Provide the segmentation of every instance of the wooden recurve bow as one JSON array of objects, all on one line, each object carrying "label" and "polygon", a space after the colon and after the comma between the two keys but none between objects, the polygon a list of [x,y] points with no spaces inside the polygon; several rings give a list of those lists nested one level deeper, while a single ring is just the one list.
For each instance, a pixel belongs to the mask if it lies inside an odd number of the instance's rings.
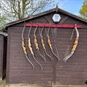
[{"label": "wooden recurve bow", "polygon": [[24,36],[25,24],[22,31],[22,48],[25,55],[25,57],[30,64],[32,65],[32,66],[34,70],[34,65],[33,64],[28,57],[27,52],[25,45]]},{"label": "wooden recurve bow", "polygon": [[60,60],[58,56],[57,58],[57,56],[54,52],[53,47],[51,43],[50,34],[49,36],[50,26],[47,33],[47,41],[51,51],[54,56],[59,60]]},{"label": "wooden recurve bow", "polygon": [[79,39],[79,32],[75,24],[76,37],[71,51],[69,55],[68,55],[62,60],[65,62],[73,55],[78,45]]},{"label": "wooden recurve bow", "polygon": [[30,32],[32,27],[31,26],[28,32],[28,47],[32,56],[37,63],[39,64],[37,65],[41,65],[40,66],[43,71],[43,68],[41,64],[39,62],[35,57],[32,47],[30,37]]},{"label": "wooden recurve bow", "polygon": [[44,60],[46,63],[46,58],[40,53],[39,46],[36,35],[36,32],[38,27],[36,27],[34,31],[34,44],[36,49],[38,53]]},{"label": "wooden recurve bow", "polygon": [[42,34],[44,27],[43,27],[40,33],[41,43],[44,50],[44,51],[48,57],[52,60],[54,59],[48,54],[45,46],[44,39]]},{"label": "wooden recurve bow", "polygon": [[[55,54],[53,47],[51,43],[50,36],[49,37],[50,26],[47,34],[48,44],[51,50],[51,51],[55,57],[59,60],[61,59]],[[49,24],[53,23],[52,22],[52,20],[49,20],[48,17],[44,16],[45,20],[46,19]],[[56,48],[56,43],[55,46]],[[57,49],[56,50],[57,52]]]}]

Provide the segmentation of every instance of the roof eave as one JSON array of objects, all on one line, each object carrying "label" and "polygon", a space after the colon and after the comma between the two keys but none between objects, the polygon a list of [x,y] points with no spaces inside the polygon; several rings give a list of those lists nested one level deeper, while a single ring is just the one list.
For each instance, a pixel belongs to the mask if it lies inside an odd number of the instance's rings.
[{"label": "roof eave", "polygon": [[8,36],[8,34],[4,32],[0,32],[0,35],[2,35],[6,37]]}]

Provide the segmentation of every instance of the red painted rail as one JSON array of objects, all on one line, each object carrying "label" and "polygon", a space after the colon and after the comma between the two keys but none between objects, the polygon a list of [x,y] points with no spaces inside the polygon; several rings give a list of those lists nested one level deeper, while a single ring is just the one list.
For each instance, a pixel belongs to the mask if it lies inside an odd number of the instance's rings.
[{"label": "red painted rail", "polygon": [[[31,27],[29,26],[36,27],[41,27],[50,28],[48,27],[55,28],[68,28],[72,29],[76,26],[73,24],[35,24],[37,23],[32,24],[34,23],[30,24],[28,23],[24,25],[27,27]],[[76,25],[78,29],[81,29],[82,27],[82,25]]]}]

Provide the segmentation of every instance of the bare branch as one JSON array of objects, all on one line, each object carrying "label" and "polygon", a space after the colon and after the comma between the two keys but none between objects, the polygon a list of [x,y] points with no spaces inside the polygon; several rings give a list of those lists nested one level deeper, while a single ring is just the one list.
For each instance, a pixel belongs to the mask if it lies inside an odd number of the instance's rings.
[{"label": "bare branch", "polygon": [[0,0],[1,1],[0,4],[0,10],[4,11],[2,12],[4,13],[9,17],[10,16],[14,18],[15,17],[17,19],[21,19],[30,15],[34,14],[35,12],[39,12],[40,11],[46,6],[49,4],[50,4],[51,1],[54,1],[52,0],[36,0],[38,1],[34,0]]}]

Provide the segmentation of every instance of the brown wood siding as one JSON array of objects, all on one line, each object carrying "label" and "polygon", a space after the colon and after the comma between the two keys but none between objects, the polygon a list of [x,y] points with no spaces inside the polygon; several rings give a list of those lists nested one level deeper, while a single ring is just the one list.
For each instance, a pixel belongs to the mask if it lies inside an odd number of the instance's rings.
[{"label": "brown wood siding", "polygon": [[2,79],[3,66],[3,41],[4,39],[2,35],[0,35],[0,78]]},{"label": "brown wood siding", "polygon": [[[44,69],[45,70],[41,70],[40,67],[35,61],[32,57],[32,56],[29,51],[27,44],[27,36],[29,28],[26,28],[25,31],[24,35],[25,39],[25,45],[27,49],[28,55],[30,59],[33,63],[35,66],[34,70],[32,70],[32,67],[25,58],[24,54],[22,50],[21,43],[21,35],[23,27],[23,23],[15,25],[14,27],[10,27],[8,30],[8,47],[7,52],[8,50],[7,56],[8,54],[7,63],[7,82],[10,83],[37,83],[42,85],[46,87],[47,85],[51,85],[52,81],[53,82],[64,85],[64,84],[69,85],[80,85],[85,84],[85,82],[87,79],[87,67],[86,69],[87,61],[87,33],[86,24],[82,22],[71,18],[71,17],[61,14],[62,19],[61,20],[60,22],[62,23],[75,24],[82,24],[83,28],[84,29],[79,29],[80,35],[79,44],[76,51],[75,50],[75,54],[65,63],[63,61],[64,56],[66,52],[67,47],[71,47],[70,48],[68,52],[69,53],[72,47],[75,37],[75,31],[72,40],[70,40],[71,35],[73,30],[71,29],[51,29],[50,31],[50,35],[54,50],[57,55],[59,54],[59,56],[61,60],[59,61],[54,61],[54,62],[50,60],[51,59],[47,57],[42,48],[40,41],[39,31],[41,28],[37,30],[37,32],[36,33],[40,48],[40,52],[44,55],[47,60],[45,63],[44,61],[38,54],[33,43],[33,36],[34,28],[32,28],[31,32],[31,36],[32,47],[34,51],[36,59],[41,63]],[[52,58],[56,59],[52,54],[47,43],[47,40],[46,33],[48,29],[44,29],[43,33],[44,39],[46,45],[47,51],[52,57]],[[29,20],[33,23],[44,23],[49,22],[43,17],[38,18],[33,20]],[[51,19],[54,13],[45,16],[48,16],[51,21],[53,20]],[[64,17],[66,20],[63,20]],[[66,16],[67,18],[65,18]]]}]

